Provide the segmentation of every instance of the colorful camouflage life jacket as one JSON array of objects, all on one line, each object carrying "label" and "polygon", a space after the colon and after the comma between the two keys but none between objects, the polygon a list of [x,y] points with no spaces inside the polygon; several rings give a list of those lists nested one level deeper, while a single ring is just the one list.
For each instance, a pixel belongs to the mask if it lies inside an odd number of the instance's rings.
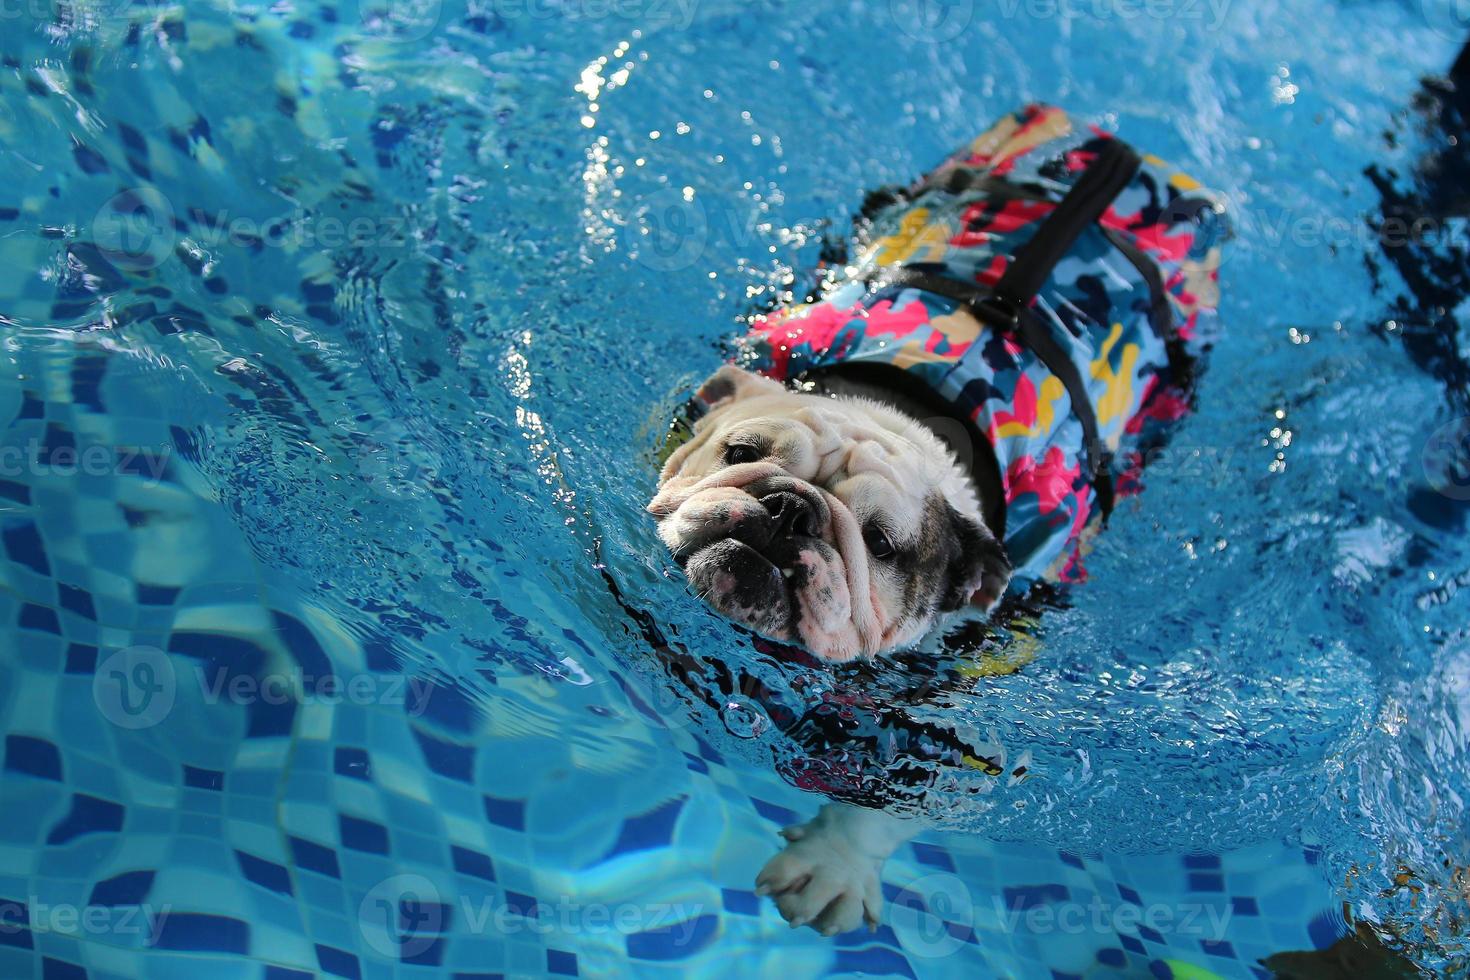
[{"label": "colorful camouflage life jacket", "polygon": [[1032,106],[1006,118],[905,191],[877,196],[843,280],[816,302],[758,317],[740,344],[745,365],[782,381],[841,373],[901,389],[964,425],[972,441],[982,437],[993,452],[975,451],[972,469],[984,495],[1005,502],[985,515],[1015,565],[1014,590],[1041,579],[1081,579],[1079,541],[1091,518],[1112,508],[1115,472],[1124,473],[1150,422],[1173,420],[1188,411],[1187,364],[1204,351],[1214,333],[1220,241],[1225,237],[1219,203],[1199,192],[1199,183],[1094,127],[1079,129],[1056,107]]}]

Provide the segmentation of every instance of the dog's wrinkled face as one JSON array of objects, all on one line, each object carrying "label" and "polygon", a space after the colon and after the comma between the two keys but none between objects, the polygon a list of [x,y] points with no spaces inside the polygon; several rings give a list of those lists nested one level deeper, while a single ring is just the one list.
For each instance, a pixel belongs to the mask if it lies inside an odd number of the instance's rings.
[{"label": "dog's wrinkled face", "polygon": [[769,637],[798,642],[824,658],[837,661],[872,655],[911,642],[928,630],[937,615],[973,603],[989,609],[1003,593],[1011,571],[1002,548],[984,525],[974,490],[949,450],[922,424],[891,408],[865,399],[829,397],[790,391],[778,383],[726,365],[707,381],[698,395],[712,410],[696,424],[692,438],[669,457],[649,509],[659,520],[659,534],[686,570],[691,586],[719,612]]}]

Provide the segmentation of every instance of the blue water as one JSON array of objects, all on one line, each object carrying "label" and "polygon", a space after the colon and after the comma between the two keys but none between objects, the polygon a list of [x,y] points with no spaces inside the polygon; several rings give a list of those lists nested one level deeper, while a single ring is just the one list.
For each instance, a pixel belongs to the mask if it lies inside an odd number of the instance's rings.
[{"label": "blue water", "polygon": [[[472,3],[12,4],[0,29],[0,324],[3,328],[0,639],[0,977],[567,975],[735,975],[1260,976],[1262,956],[1327,946],[1362,922],[1430,970],[1463,956],[1470,701],[1465,496],[1437,462],[1462,432],[1466,393],[1411,355],[1409,288],[1366,222],[1382,204],[1368,167],[1409,191],[1430,181],[1444,138],[1409,111],[1424,76],[1449,64],[1462,31],[1451,3],[986,4]],[[941,772],[922,803],[930,828],[888,864],[884,929],[833,940],[791,930],[750,890],[784,823],[809,817],[823,801],[788,778],[804,753],[720,672],[755,676],[797,706],[854,681],[772,658],[690,596],[644,515],[668,418],[755,303],[780,297],[873,186],[909,180],[1012,108],[1035,98],[1062,104],[1190,171],[1231,206],[1238,231],[1221,274],[1226,335],[1199,387],[1198,408],[1087,558],[1088,583],[989,640],[988,653],[1026,651],[1022,669],[914,708],[982,739],[1028,779]],[[1005,911],[1079,907],[1164,909],[1174,921],[1058,929]],[[905,691],[909,678],[894,667],[862,680],[881,697]],[[1230,914],[1215,931],[1182,928],[1188,909]],[[1454,265],[1464,240],[1446,233],[1436,253]]]}]

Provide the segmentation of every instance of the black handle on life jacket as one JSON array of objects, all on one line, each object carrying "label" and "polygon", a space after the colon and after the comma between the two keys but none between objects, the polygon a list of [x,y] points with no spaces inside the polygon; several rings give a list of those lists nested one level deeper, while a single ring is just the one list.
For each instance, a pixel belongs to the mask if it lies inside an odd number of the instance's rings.
[{"label": "black handle on life jacket", "polygon": [[1036,317],[1030,306],[1052,271],[1086,229],[1097,223],[1115,198],[1134,179],[1142,160],[1127,142],[1108,137],[1082,175],[1016,255],[991,291],[914,267],[884,270],[876,276],[881,282],[921,289],[958,301],[983,322],[1014,331],[1063,385],[1084,432],[1084,465],[1105,519],[1115,504],[1111,471],[1103,465],[1105,450],[1100,437],[1096,414],[1080,370],[1051,331]]}]

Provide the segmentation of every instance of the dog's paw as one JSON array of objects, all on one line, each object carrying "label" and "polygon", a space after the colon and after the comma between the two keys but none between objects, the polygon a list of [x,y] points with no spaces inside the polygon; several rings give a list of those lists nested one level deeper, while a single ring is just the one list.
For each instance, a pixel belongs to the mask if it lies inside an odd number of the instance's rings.
[{"label": "dog's paw", "polygon": [[808,925],[825,936],[851,931],[865,921],[872,931],[879,923],[882,905],[880,875],[882,860],[862,853],[850,837],[818,818],[810,823],[788,827],[781,832],[787,841],[787,847],[767,862],[756,878],[756,894],[772,896],[782,915],[792,928]]}]

